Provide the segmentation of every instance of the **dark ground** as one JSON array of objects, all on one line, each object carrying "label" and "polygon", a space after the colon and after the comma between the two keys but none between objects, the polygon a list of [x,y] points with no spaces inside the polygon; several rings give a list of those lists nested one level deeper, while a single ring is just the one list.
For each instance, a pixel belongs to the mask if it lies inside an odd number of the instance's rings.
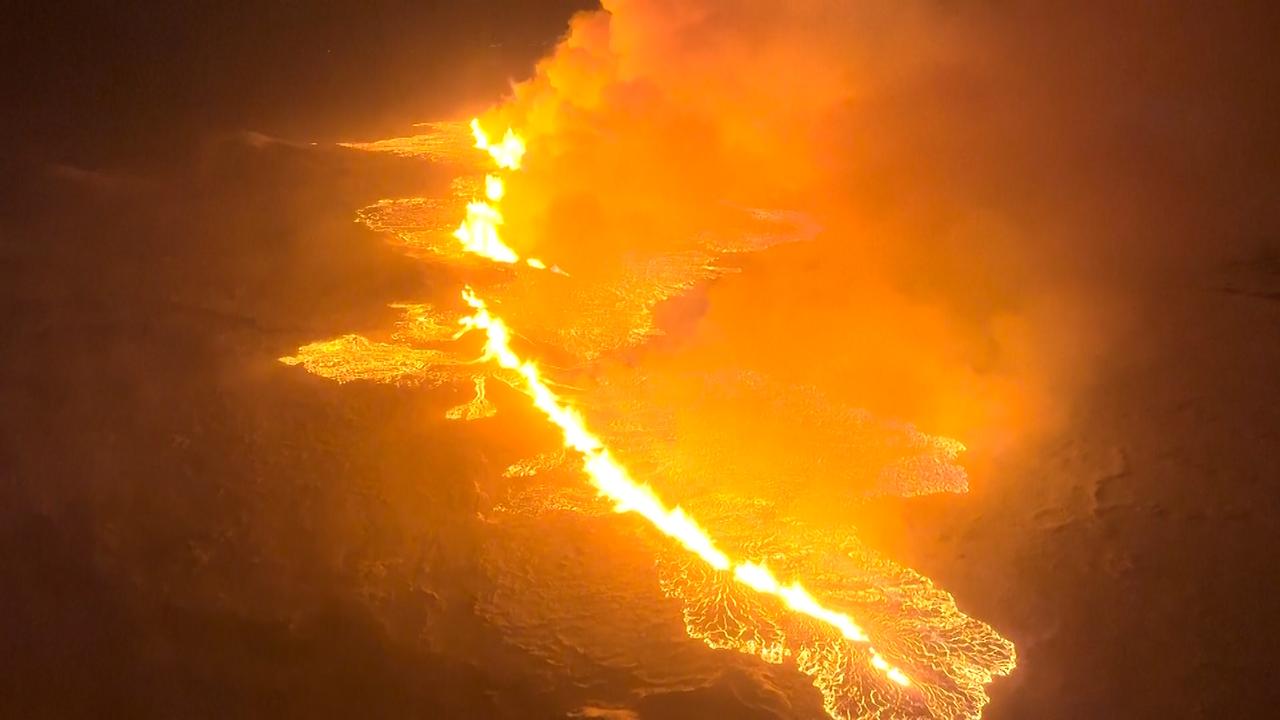
[{"label": "dark ground", "polygon": [[[414,192],[418,165],[266,141],[246,130],[302,141],[378,136],[464,103],[483,104],[526,68],[561,28],[567,8],[379,2],[346,8],[188,6],[160,11],[135,7],[15,8],[0,35],[5,97],[0,196],[0,714],[6,717],[548,716],[546,699],[498,656],[498,638],[459,613],[472,589],[476,479],[488,473],[499,434],[448,425],[438,416],[452,398],[430,399],[389,387],[337,386],[279,365],[273,359],[314,338],[386,323],[385,304],[430,286],[433,279],[351,220],[354,209],[381,196]],[[972,495],[887,503],[899,529],[869,541],[954,592],[962,608],[1015,640],[1021,666],[994,687],[987,718],[1200,718],[1272,716],[1280,702],[1274,675],[1277,517],[1280,445],[1280,245],[1265,224],[1240,244],[1236,259],[1151,283],[1128,307],[1136,322],[1073,405],[1068,425],[1054,436],[986,460]],[[435,574],[451,582],[380,583],[392,557],[400,575]],[[686,714],[733,711],[693,696]],[[466,660],[432,647],[470,647]],[[653,718],[680,712],[655,703]]]}]

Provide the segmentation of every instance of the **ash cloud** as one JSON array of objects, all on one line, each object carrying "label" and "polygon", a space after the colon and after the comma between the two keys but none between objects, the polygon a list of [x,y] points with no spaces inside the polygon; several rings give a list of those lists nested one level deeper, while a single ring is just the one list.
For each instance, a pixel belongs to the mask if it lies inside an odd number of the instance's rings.
[{"label": "ash cloud", "polygon": [[1136,8],[1105,3],[697,2],[615,0],[575,17],[557,48],[485,123],[521,127],[531,140],[527,172],[513,180],[512,239],[568,267],[604,266],[638,249],[677,251],[699,233],[725,222],[727,207],[781,207],[809,213],[825,230],[816,240],[740,259],[744,272],[711,284],[682,325],[696,325],[678,349],[681,363],[712,366],[728,358],[831,390],[844,399],[992,451],[1058,422],[1098,361],[1123,353],[1131,299],[1143,288],[1254,251],[1272,238],[1277,219],[1263,180],[1279,154],[1264,108],[1277,73],[1262,63],[1270,11],[1183,1]]}]

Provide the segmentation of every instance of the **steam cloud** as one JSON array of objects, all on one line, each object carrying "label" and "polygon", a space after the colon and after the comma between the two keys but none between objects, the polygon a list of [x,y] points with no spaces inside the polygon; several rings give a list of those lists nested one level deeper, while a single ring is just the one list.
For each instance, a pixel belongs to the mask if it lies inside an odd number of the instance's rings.
[{"label": "steam cloud", "polygon": [[674,363],[710,366],[724,357],[747,358],[758,369],[818,385],[877,412],[990,449],[1062,418],[1072,388],[1087,379],[1096,354],[1122,351],[1127,289],[1205,261],[1219,248],[1236,253],[1249,230],[1220,224],[1244,203],[1263,207],[1263,191],[1246,180],[1276,149],[1247,147],[1243,107],[1260,95],[1263,83],[1223,82],[1232,50],[1209,42],[1224,23],[1246,33],[1252,20],[1246,10],[1199,12],[1193,2],[1127,9],[1104,3],[1085,13],[1076,2],[1013,8],[1002,4],[608,0],[602,10],[578,14],[555,50],[487,123],[520,127],[534,147],[509,207],[513,243],[570,267],[606,267],[637,248],[678,250],[699,233],[725,225],[734,207],[785,208],[807,212],[824,230],[814,242],[780,247],[740,261],[747,271],[719,281],[665,316],[673,336],[687,339]]}]

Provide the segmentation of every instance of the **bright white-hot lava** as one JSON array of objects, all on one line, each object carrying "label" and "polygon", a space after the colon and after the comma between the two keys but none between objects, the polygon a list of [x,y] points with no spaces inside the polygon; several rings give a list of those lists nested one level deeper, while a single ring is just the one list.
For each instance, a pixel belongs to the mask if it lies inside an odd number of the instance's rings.
[{"label": "bright white-hot lava", "polygon": [[470,125],[475,141],[475,147],[486,151],[500,168],[508,170],[514,170],[519,169],[526,150],[525,142],[509,127],[501,141],[495,143],[490,140],[476,118],[472,120]]},{"label": "bright white-hot lava", "polygon": [[[540,411],[562,431],[565,445],[581,454],[584,460],[583,469],[600,494],[612,500],[618,512],[635,512],[715,569],[732,573],[735,580],[759,592],[779,598],[790,609],[830,625],[852,642],[869,643],[867,635],[849,616],[823,606],[797,582],[782,584],[765,565],[733,560],[717,547],[711,537],[679,507],[670,508],[646,485],[636,482],[596,436],[586,426],[580,414],[566,404],[542,378],[536,364],[520,357],[510,346],[511,331],[471,289],[467,287],[461,296],[474,312],[460,321],[464,328],[482,330],[486,333],[485,357],[507,369],[517,371],[523,380],[523,389]],[[890,664],[873,648],[868,647],[871,664],[898,685],[907,686],[911,682],[903,672]]]},{"label": "bright white-hot lava", "polygon": [[[960,443],[877,422],[784,385],[783,395],[734,374],[731,390],[706,389],[716,399],[695,400],[660,368],[633,397],[629,384],[602,382],[581,398],[584,406],[606,408],[629,419],[590,429],[584,414],[556,392],[534,361],[516,351],[513,330],[494,309],[529,333],[533,344],[592,349],[583,358],[640,341],[643,332],[615,345],[612,322],[622,328],[645,327],[644,303],[670,296],[699,275],[664,274],[666,254],[647,264],[641,257],[633,280],[591,274],[551,281],[532,273],[501,274],[498,285],[462,291],[470,311],[455,334],[456,314],[430,305],[408,305],[394,332],[381,340],[352,335],[305,346],[281,361],[341,382],[363,379],[434,387],[449,382],[473,381],[476,398],[445,413],[451,419],[476,420],[496,412],[485,392],[485,377],[499,378],[523,392],[560,433],[564,448],[512,466],[524,478],[579,457],[590,486],[618,512],[635,512],[668,539],[655,556],[664,595],[683,601],[686,632],[713,648],[734,649],[776,664],[790,658],[822,693],[824,709],[832,718],[978,718],[988,699],[983,687],[1015,666],[1014,647],[991,628],[958,612],[952,598],[921,576],[880,558],[857,542],[852,529],[814,529],[798,518],[775,513],[778,469],[767,451],[743,454],[740,443],[772,443],[733,422],[739,397],[752,408],[765,405],[792,419],[813,418],[851,448],[858,461],[879,468],[887,483],[904,477],[912,489],[944,487],[928,468],[951,468]],[[475,121],[432,127],[433,135],[389,145],[365,144],[365,149],[390,153],[407,146],[428,148],[426,158],[463,158],[473,137],[493,164],[466,208],[466,218],[453,236],[467,253],[495,263],[561,271],[521,254],[504,241],[501,203],[509,201],[508,173],[522,166],[526,145],[513,130],[494,144]],[[448,243],[449,218],[430,214],[449,205],[420,200],[380,201],[375,229],[401,234],[418,232],[424,248],[437,238]],[[659,462],[665,480],[701,483],[681,500],[708,525],[702,526],[689,511],[664,501],[652,487],[635,479],[618,457],[645,468]],[[535,483],[503,500],[504,512],[531,513],[567,507],[558,493]],[[477,367],[475,357],[451,342],[471,330],[484,333],[483,362],[502,367],[503,372]],[[585,306],[561,306],[521,288],[589,299]],[[729,467],[744,493],[726,493],[714,482]],[[667,438],[670,430],[689,420],[715,428]],[[704,270],[715,255],[694,253],[677,257]],[[599,509],[585,494],[567,504],[585,513]],[[457,259],[456,251],[440,250],[440,258]],[[736,461],[721,463],[725,451]]]},{"label": "bright white-hot lava", "polygon": [[[511,330],[490,311],[486,303],[468,286],[461,295],[474,312],[460,321],[465,330],[478,329],[486,332],[485,359],[496,361],[501,367],[518,372],[533,403],[562,432],[565,445],[583,455],[583,469],[600,494],[614,501],[617,512],[634,512],[718,571],[731,572],[734,579],[758,592],[779,598],[791,610],[809,616],[838,630],[847,640],[868,645],[871,664],[898,685],[909,686],[909,678],[871,646],[867,634],[849,616],[821,605],[797,580],[784,585],[765,565],[747,561],[734,561],[718,548],[704,529],[679,507],[669,508],[649,486],[636,482],[597,436],[589,430],[580,414],[566,404],[543,379],[535,363],[520,358],[511,346]],[[517,169],[525,150],[525,142],[509,128],[502,143],[491,144],[476,119],[471,124],[477,147],[488,151],[500,168]],[[458,232],[462,233],[474,216],[493,218],[493,224],[486,227],[486,247],[509,251],[494,259],[513,263],[518,257],[501,242],[496,231],[502,216],[494,209],[491,216],[480,210],[489,205],[473,203],[468,206],[468,220]],[[487,195],[495,202],[505,194],[501,178],[488,174],[486,182]]]},{"label": "bright white-hot lava", "polygon": [[[454,233],[465,251],[503,264],[513,264],[521,261],[520,255],[502,240],[499,230],[505,219],[495,204],[505,196],[505,184],[501,177],[495,174],[485,176],[485,193],[487,200],[474,200],[467,205],[466,217]],[[472,132],[476,140],[475,147],[486,151],[501,169],[511,170],[518,169],[525,151],[525,142],[509,128],[501,142],[492,144],[476,118],[471,121]],[[536,258],[524,258],[525,264],[536,269],[546,269],[546,265]]]}]

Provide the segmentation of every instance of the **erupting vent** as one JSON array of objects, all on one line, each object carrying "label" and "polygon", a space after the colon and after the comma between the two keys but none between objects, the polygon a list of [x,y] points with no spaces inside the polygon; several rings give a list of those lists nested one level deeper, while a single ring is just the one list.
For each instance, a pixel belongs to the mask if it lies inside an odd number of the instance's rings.
[{"label": "erupting vent", "polygon": [[[339,381],[363,379],[414,384],[475,383],[476,398],[447,412],[450,419],[475,420],[495,414],[485,378],[496,379],[522,392],[562,436],[564,448],[514,465],[507,475],[528,478],[562,466],[575,455],[598,498],[532,484],[501,504],[507,512],[537,515],[551,508],[591,513],[602,498],[617,512],[637,514],[668,540],[657,551],[663,592],[683,602],[687,633],[711,646],[752,654],[772,663],[793,662],[822,692],[826,711],[834,718],[977,718],[986,702],[985,684],[1015,667],[1014,647],[989,627],[958,612],[951,597],[924,578],[874,555],[846,531],[822,530],[780,513],[770,494],[789,492],[788,475],[820,471],[802,457],[775,469],[742,450],[743,493],[732,494],[735,465],[705,461],[701,453],[721,442],[748,442],[701,429],[673,439],[666,420],[686,410],[712,415],[714,403],[733,404],[733,393],[718,394],[709,379],[706,396],[676,408],[658,379],[644,378],[642,389],[620,390],[602,383],[570,402],[514,344],[513,316],[503,317],[470,285],[460,293],[469,313],[457,321],[433,306],[408,305],[396,331],[381,341],[352,336],[309,345],[281,361]],[[637,260],[627,274],[601,279],[572,277],[545,263],[522,255],[501,237],[507,184],[500,172],[520,170],[526,142],[511,129],[495,143],[474,119],[469,126],[475,147],[485,151],[497,168],[484,176],[483,198],[383,200],[360,216],[373,227],[390,231],[404,246],[447,261],[470,256],[509,266],[515,274],[484,294],[529,323],[529,337],[586,361],[638,344],[653,333],[652,310],[657,303],[721,272],[715,257],[808,238],[813,231],[805,219],[790,213],[750,211],[757,231],[737,240],[701,241],[697,247]],[[805,435],[843,452],[864,454],[858,471],[874,477],[883,493],[908,494],[964,489],[963,471],[953,462],[964,446],[816,399],[811,389],[787,388],[776,394],[765,380],[741,373],[736,384],[776,403],[774,410],[789,416],[817,418]],[[458,156],[459,127],[436,123],[426,136],[350,146],[432,159]],[[655,487],[635,479],[618,457],[639,458],[656,481],[663,476],[683,483],[685,510],[663,498]],[[439,212],[456,208],[466,212],[451,251],[442,245]],[[460,355],[455,341],[474,330],[484,334],[481,359]],[[601,414],[627,418],[589,428],[590,410],[611,403]],[[537,294],[566,296],[531,311],[523,301]],[[553,323],[557,307],[574,320],[564,328]]]}]

